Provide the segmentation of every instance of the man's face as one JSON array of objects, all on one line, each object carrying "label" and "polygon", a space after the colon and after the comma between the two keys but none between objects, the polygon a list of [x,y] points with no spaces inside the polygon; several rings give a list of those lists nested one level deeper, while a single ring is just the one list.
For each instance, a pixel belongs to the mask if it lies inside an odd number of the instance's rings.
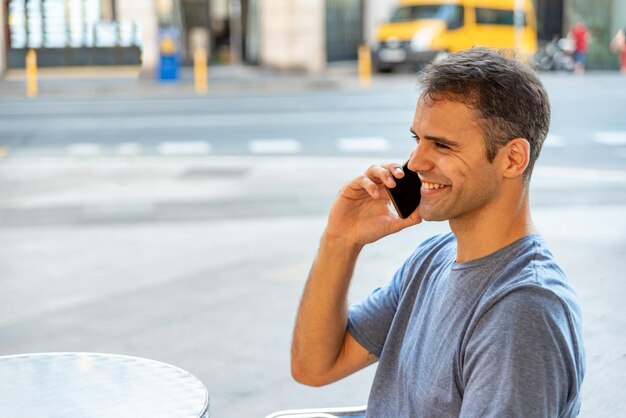
[{"label": "man's face", "polygon": [[420,215],[423,219],[436,221],[469,219],[489,207],[496,197],[502,178],[496,173],[495,164],[489,163],[486,156],[486,150],[482,132],[476,122],[477,116],[476,111],[462,103],[446,100],[433,101],[427,98],[421,98],[418,102],[411,130],[417,136],[416,145],[409,162],[409,168],[417,172],[423,183],[421,190]]}]

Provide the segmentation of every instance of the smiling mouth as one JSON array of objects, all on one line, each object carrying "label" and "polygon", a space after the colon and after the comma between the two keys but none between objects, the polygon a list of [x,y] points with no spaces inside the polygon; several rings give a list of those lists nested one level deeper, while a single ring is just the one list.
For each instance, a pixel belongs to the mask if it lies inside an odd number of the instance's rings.
[{"label": "smiling mouth", "polygon": [[422,182],[422,188],[426,189],[427,190],[431,190],[443,188],[448,186],[442,184],[436,183],[432,183]]}]

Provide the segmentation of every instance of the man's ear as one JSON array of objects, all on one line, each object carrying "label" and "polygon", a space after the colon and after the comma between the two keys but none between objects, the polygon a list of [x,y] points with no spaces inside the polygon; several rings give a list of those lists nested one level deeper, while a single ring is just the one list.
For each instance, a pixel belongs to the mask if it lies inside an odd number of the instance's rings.
[{"label": "man's ear", "polygon": [[507,144],[500,149],[499,153],[501,153],[502,175],[506,178],[514,178],[523,174],[529,163],[530,157],[530,144],[525,138],[515,138],[510,140]]}]

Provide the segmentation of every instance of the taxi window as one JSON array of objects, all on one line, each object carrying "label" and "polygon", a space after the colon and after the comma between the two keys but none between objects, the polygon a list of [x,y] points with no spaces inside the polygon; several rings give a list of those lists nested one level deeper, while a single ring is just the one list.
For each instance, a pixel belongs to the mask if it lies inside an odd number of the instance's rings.
[{"label": "taxi window", "polygon": [[[513,10],[508,10],[485,8],[475,8],[476,22],[477,24],[498,25],[504,25],[513,26],[515,23],[515,14]],[[526,20],[525,13],[522,12],[521,25],[526,26]]]},{"label": "taxi window", "polygon": [[445,21],[448,25],[449,28],[457,28],[463,26],[463,7],[459,5],[446,4],[440,5],[427,5],[405,6],[398,7],[394,12],[390,20],[392,22],[404,22],[422,19],[439,19]]}]

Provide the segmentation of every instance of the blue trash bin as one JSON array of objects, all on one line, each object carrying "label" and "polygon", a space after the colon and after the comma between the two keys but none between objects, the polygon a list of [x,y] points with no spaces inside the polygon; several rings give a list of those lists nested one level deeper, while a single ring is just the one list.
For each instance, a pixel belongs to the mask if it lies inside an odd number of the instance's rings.
[{"label": "blue trash bin", "polygon": [[159,81],[163,81],[168,82],[180,80],[180,34],[177,28],[171,27],[167,27],[159,29],[159,61],[157,77]]}]

